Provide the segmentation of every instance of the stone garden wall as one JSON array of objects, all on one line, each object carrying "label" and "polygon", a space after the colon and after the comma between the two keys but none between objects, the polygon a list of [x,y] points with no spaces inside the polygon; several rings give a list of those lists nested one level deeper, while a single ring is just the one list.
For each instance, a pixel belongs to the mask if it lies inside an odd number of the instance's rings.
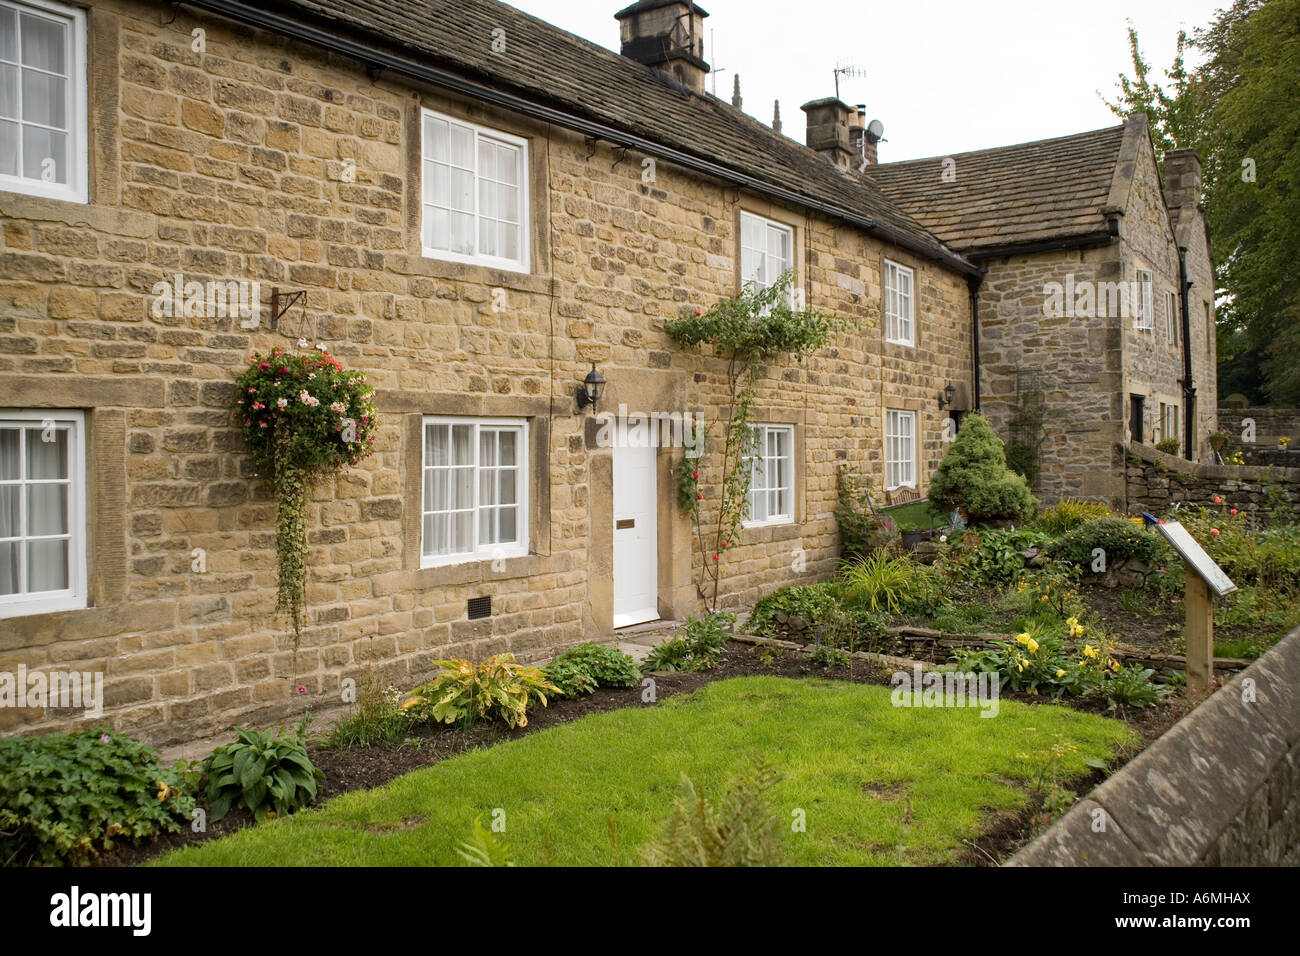
[{"label": "stone garden wall", "polygon": [[1127,443],[1124,447],[1126,466],[1126,509],[1133,514],[1140,511],[1163,512],[1175,503],[1211,505],[1216,494],[1242,512],[1268,515],[1278,508],[1288,508],[1300,515],[1300,468],[1198,464],[1159,452],[1149,446]]},{"label": "stone garden wall", "polygon": [[1300,683],[1300,633],[1298,629],[1184,718],[1136,758],[1081,800],[1068,814],[1008,861],[1016,866],[1300,865],[1300,704],[1294,690]]}]

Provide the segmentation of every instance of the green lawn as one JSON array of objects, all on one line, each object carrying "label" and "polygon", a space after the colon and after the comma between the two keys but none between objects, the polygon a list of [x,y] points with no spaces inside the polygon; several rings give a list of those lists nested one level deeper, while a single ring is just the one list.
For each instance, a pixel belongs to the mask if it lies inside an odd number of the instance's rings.
[{"label": "green lawn", "polygon": [[946,518],[942,516],[933,514],[928,498],[910,503],[882,509],[882,514],[891,518],[895,521],[899,530],[929,530],[932,526],[937,527],[946,523]]},{"label": "green lawn", "polygon": [[[1019,783],[1038,778],[1060,736],[1078,748],[1058,762],[1061,779],[1085,772],[1085,758],[1105,759],[1135,736],[1120,722],[1054,705],[1028,706],[1001,700],[999,716],[981,719],[978,708],[893,708],[888,687],[825,680],[749,677],[717,681],[688,696],[667,697],[657,704],[593,715],[407,774],[376,790],[344,794],[322,807],[167,855],[156,862],[166,865],[457,865],[456,845],[469,837],[476,816],[488,823],[496,807],[506,811],[503,838],[518,864],[607,865],[612,861],[611,823],[617,836],[619,863],[638,863],[640,845],[659,834],[683,771],[711,795],[741,772],[750,758],[764,757],[784,778],[769,794],[769,805],[782,820],[782,844],[788,863],[805,865],[943,864],[955,862],[964,840],[978,836],[987,812],[1020,808],[1028,797]],[[795,809],[806,811],[806,833],[790,832]]]}]

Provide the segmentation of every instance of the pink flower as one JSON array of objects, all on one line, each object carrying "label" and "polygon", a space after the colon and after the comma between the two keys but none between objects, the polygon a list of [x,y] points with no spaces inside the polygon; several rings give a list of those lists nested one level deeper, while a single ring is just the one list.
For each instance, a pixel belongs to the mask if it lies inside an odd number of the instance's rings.
[{"label": "pink flower", "polygon": [[304,694],[308,691],[305,685],[297,685],[297,693],[300,695]]},{"label": "pink flower", "polygon": [[1216,528],[1211,528],[1210,533],[1214,536],[1220,536],[1220,531]]},{"label": "pink flower", "polygon": [[110,742],[110,738],[108,734],[105,733],[100,735],[100,741],[106,744]]},{"label": "pink flower", "polygon": [[267,371],[270,367],[268,363],[263,362],[258,365],[258,369],[261,371]]},{"label": "pink flower", "polygon": [[277,374],[284,375],[282,374],[287,374],[288,370],[287,367],[282,366],[277,370]]},{"label": "pink flower", "polygon": [[318,406],[320,403],[318,399],[311,395],[304,389],[300,391],[298,397],[300,402],[310,407]]},{"label": "pink flower", "polygon": [[1215,494],[1212,499],[1214,504],[1221,504],[1223,500],[1222,497],[1217,494]]},{"label": "pink flower", "polygon": [[257,388],[255,387],[249,387],[247,391],[251,394],[255,394],[257,392]]},{"label": "pink flower", "polygon": [[282,397],[277,400],[277,407],[281,410],[286,409],[288,404],[288,400]]},{"label": "pink flower", "polygon": [[252,409],[256,411],[264,409],[265,405],[260,402],[256,401],[252,403]]},{"label": "pink flower", "polygon": [[259,424],[259,428],[266,428],[268,424],[264,421],[260,421]]},{"label": "pink flower", "polygon": [[341,416],[346,412],[346,406],[340,402],[334,402],[329,406],[332,411]]},{"label": "pink flower", "polygon": [[1234,509],[1230,509],[1230,513],[1231,515],[1235,515],[1239,514],[1238,509],[1232,508]]}]

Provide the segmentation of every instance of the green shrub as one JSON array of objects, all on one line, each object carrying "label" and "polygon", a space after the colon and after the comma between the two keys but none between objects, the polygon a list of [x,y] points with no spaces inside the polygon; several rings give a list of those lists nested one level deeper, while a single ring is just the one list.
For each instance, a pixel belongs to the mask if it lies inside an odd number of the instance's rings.
[{"label": "green shrub", "polygon": [[412,722],[411,715],[400,707],[404,695],[395,688],[385,683],[371,670],[363,678],[358,687],[357,703],[353,712],[338,720],[333,727],[327,740],[327,746],[348,749],[357,746],[367,747],[379,743],[393,743],[403,738],[409,730]]},{"label": "green shrub", "polygon": [[1101,686],[1101,693],[1107,699],[1109,707],[1127,706],[1144,708],[1159,702],[1170,695],[1174,690],[1170,687],[1153,683],[1151,679],[1154,670],[1134,664],[1109,671]]},{"label": "green shrub", "polygon": [[1286,595],[1300,596],[1300,525],[1275,523],[1263,528],[1255,527],[1251,519],[1240,513],[1233,515],[1229,504],[1225,501],[1219,509],[1207,507],[1180,509],[1174,514],[1239,587],[1258,586]]},{"label": "green shrub", "polygon": [[1181,448],[1181,441],[1176,437],[1170,437],[1159,440],[1154,446],[1156,450],[1169,455],[1178,455]]},{"label": "green shrub", "polygon": [[814,626],[841,601],[840,587],[837,582],[827,581],[804,585],[786,585],[761,598],[755,605],[747,622],[747,629],[756,635],[770,637],[782,633],[785,618],[796,616],[803,619],[810,627]]},{"label": "green shrub", "polygon": [[940,601],[941,576],[932,568],[915,562],[907,556],[891,557],[883,550],[869,557],[844,566],[841,571],[842,592],[846,603],[861,604],[873,611],[894,614],[929,614]]},{"label": "green shrub", "polygon": [[1035,523],[1040,530],[1054,537],[1062,535],[1090,520],[1109,516],[1110,512],[1107,506],[1100,502],[1066,498],[1055,505],[1044,509]]},{"label": "green shrub", "polygon": [[841,465],[837,470],[837,503],[835,514],[841,538],[841,557],[847,560],[865,557],[888,545],[897,534],[896,523],[893,519],[876,514],[871,507],[868,495],[870,482],[858,476],[854,468],[849,465]]},{"label": "green shrub", "polygon": [[780,851],[777,837],[779,820],[767,805],[766,795],[779,779],[770,768],[759,767],[730,786],[716,807],[686,774],[681,775],[680,791],[674,802],[662,836],[658,842],[642,849],[646,865],[657,867],[727,867],[780,865]]},{"label": "green shrub", "polygon": [[1026,559],[1023,552],[1031,548],[1045,549],[1052,539],[1045,533],[1028,529],[981,529],[963,533],[962,537],[944,558],[943,565],[957,576],[979,587],[998,586],[1016,583],[1026,568]]},{"label": "green shrub", "polygon": [[307,754],[305,730],[308,720],[304,719],[296,725],[294,734],[278,736],[245,728],[236,728],[237,741],[214,751],[202,764],[205,780],[205,804],[212,822],[222,819],[233,806],[242,806],[250,811],[258,822],[292,813],[314,801],[318,792],[317,781],[325,775],[314,766]]},{"label": "green shrub", "polygon": [[635,661],[628,655],[613,647],[588,642],[571,647],[556,657],[542,669],[542,674],[566,696],[575,697],[590,693],[599,686],[620,687],[636,686],[642,675]]},{"label": "green shrub", "polygon": [[106,728],[85,731],[0,739],[0,866],[87,862],[119,840],[134,843],[164,832],[175,832],[191,820],[196,806],[193,794],[196,776],[183,761],[164,769],[156,749]]},{"label": "green shrub", "polygon": [[1130,559],[1152,566],[1158,562],[1164,547],[1156,535],[1129,519],[1111,516],[1088,521],[1054,542],[1049,549],[1051,555],[1089,572],[1095,557],[1094,550],[1100,548],[1104,552],[1107,568]]},{"label": "green shrub", "polygon": [[1002,442],[982,416],[973,413],[966,416],[929,486],[929,498],[938,510],[945,513],[962,507],[971,522],[1024,519],[1037,512],[1038,504],[1024,478],[1008,468]]},{"label": "green shrub", "polygon": [[560,689],[544,677],[541,669],[517,664],[513,654],[494,655],[479,666],[461,659],[436,661],[443,670],[433,680],[415,689],[402,706],[416,720],[470,726],[480,719],[500,719],[510,728],[527,726],[527,709],[535,702],[547,705],[547,694],[556,695]]},{"label": "green shrub", "polygon": [[721,657],[721,653],[729,635],[728,629],[735,619],[735,615],[729,612],[719,612],[699,618],[692,616],[688,617],[682,634],[653,647],[647,656],[644,667],[645,671],[699,671],[711,669]]}]

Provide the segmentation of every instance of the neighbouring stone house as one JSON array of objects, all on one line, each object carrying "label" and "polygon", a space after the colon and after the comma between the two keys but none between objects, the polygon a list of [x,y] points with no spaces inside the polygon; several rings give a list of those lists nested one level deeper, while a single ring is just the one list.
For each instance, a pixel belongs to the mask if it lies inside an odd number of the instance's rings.
[{"label": "neighbouring stone house", "polygon": [[[0,733],[83,726],[105,721],[158,743],[186,739],[338,704],[341,682],[373,666],[404,687],[430,677],[435,659],[512,651],[527,660],[633,621],[699,611],[690,527],[676,506],[677,447],[602,447],[596,418],[575,397],[593,363],[608,382],[598,410],[719,417],[725,373],[721,361],[673,345],[664,322],[795,267],[806,303],[861,321],[811,360],[766,369],[757,412],[767,466],[754,492],[756,518],[728,556],[724,603],[735,607],[782,583],[830,571],[836,559],[835,468],[850,463],[883,487],[923,490],[944,449],[945,421],[972,391],[971,263],[885,199],[873,184],[704,93],[701,10],[674,1],[642,0],[620,12],[625,55],[612,53],[490,0],[322,2],[0,0],[0,404],[0,670],[104,672],[105,713],[0,707]],[[300,336],[366,373],[377,388],[381,428],[374,456],[316,490],[309,525],[308,622],[298,653],[275,609],[274,505],[253,474],[231,417],[235,378],[255,349],[296,348]],[[164,309],[165,289],[193,283],[261,304],[252,310]],[[270,328],[271,294],[306,294]],[[440,470],[459,466],[473,479],[452,493]],[[487,508],[510,515],[486,531],[475,521]],[[941,410],[938,399],[951,384],[957,402]],[[500,453],[489,474],[481,442]]]},{"label": "neighbouring stone house", "polygon": [[1177,440],[1179,454],[1194,462],[1209,459],[1208,435],[1216,428],[1217,402],[1213,267],[1201,197],[1201,166],[1194,152],[1180,149],[1165,155],[1163,187],[1145,116],[1138,115],[1119,126],[1065,137],[941,157],[868,166],[867,170],[889,199],[986,272],[978,294],[979,389],[975,402],[999,429],[1011,451],[1037,468],[1036,489],[1047,501],[1069,496],[1100,498],[1122,506],[1124,499],[1124,441]]}]

